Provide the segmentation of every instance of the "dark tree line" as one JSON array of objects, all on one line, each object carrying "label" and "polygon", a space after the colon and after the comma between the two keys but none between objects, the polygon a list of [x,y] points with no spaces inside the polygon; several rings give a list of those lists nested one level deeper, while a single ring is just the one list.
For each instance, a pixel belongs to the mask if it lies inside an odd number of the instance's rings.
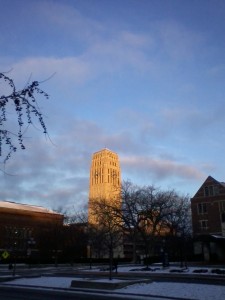
[{"label": "dark tree line", "polygon": [[180,195],[174,190],[162,190],[152,185],[143,187],[137,186],[128,181],[123,183],[121,191],[121,199],[114,200],[98,199],[92,200],[92,207],[91,211],[93,211],[96,219],[97,215],[97,224],[90,224],[98,234],[101,230],[102,244],[98,243],[98,247],[102,247],[108,249],[109,257],[113,257],[113,252],[118,254],[118,246],[125,247],[125,240],[132,245],[132,258],[135,263],[137,260],[137,256],[141,255],[147,257],[154,255],[155,251],[165,251],[165,240],[168,240],[168,244],[180,237],[187,237],[191,235],[191,223],[190,204],[189,197]]},{"label": "dark tree line", "polygon": [[158,258],[158,261],[163,261],[161,255],[167,252],[171,255],[170,258],[185,262],[187,251],[186,242],[191,236],[191,219],[190,202],[188,196],[183,196],[174,190],[163,190],[153,185],[147,186],[138,186],[128,181],[122,183],[120,197],[111,199],[107,198],[92,199],[90,212],[94,215],[88,217],[86,212],[82,212],[74,214],[65,211],[61,208],[57,210],[64,216],[64,225],[56,223],[49,227],[47,231],[41,232],[40,245],[40,250],[44,257],[54,256],[54,261],[57,266],[58,261],[69,261],[72,263],[80,260],[87,262],[88,257],[91,269],[93,261],[109,260],[110,279],[112,276],[112,269],[115,262],[122,258],[126,252],[126,257],[134,262],[139,262],[140,257],[147,261],[153,257]]}]

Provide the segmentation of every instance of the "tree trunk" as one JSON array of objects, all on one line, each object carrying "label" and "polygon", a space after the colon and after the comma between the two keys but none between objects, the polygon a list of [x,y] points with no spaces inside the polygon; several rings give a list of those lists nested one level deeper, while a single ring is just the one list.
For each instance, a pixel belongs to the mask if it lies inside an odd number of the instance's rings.
[{"label": "tree trunk", "polygon": [[113,260],[113,252],[112,245],[109,250],[109,280],[112,280],[112,274]]}]

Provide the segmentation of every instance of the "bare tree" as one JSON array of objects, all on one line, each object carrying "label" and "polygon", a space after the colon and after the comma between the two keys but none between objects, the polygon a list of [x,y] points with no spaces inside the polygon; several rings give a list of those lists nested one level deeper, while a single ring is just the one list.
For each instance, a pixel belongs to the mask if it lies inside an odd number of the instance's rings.
[{"label": "bare tree", "polygon": [[116,212],[116,215],[120,217],[122,221],[121,225],[123,229],[124,235],[124,241],[132,244],[132,257],[133,262],[137,262],[137,245],[140,228],[141,224],[140,211],[139,201],[140,197],[140,188],[129,181],[124,181],[122,185],[121,195],[122,199],[122,204],[120,209],[118,209],[118,206],[114,208]]},{"label": "bare tree", "polygon": [[139,228],[139,232],[141,239],[145,246],[144,245],[146,261],[147,263],[149,255],[154,253],[155,244],[157,239],[162,233],[164,229],[162,227],[162,221],[165,214],[165,203],[163,200],[163,193],[159,189],[152,185],[150,186],[144,187],[140,189],[138,202],[139,210],[139,217],[140,223]]},{"label": "bare tree", "polygon": [[108,255],[108,249],[106,248],[105,239],[105,228],[102,227],[95,224],[88,223],[88,253],[90,261],[90,268],[92,268],[92,259],[95,258],[101,258]]},{"label": "bare tree", "polygon": [[[25,148],[24,137],[25,139],[25,134],[29,126],[33,124],[34,119],[38,122],[42,129],[44,134],[47,135],[47,129],[43,117],[42,113],[38,105],[37,98],[40,95],[47,99],[49,97],[47,93],[40,89],[40,84],[38,81],[34,81],[31,83],[26,85],[23,89],[19,90],[16,87],[14,81],[3,73],[0,73],[0,83],[4,84],[2,89],[6,93],[1,92],[0,101],[0,154],[3,158],[3,163],[6,163],[10,158],[12,154],[17,151],[17,144],[19,144],[19,147],[24,150]],[[13,121],[13,110],[16,114],[17,124],[17,130],[13,130],[12,127],[14,126]]]},{"label": "bare tree", "polygon": [[[190,231],[190,208],[187,196],[181,196],[174,190],[163,190],[153,185],[139,187],[128,181],[122,183],[121,194],[121,199],[110,201],[104,199],[93,201],[92,211],[96,222],[96,228],[103,231],[98,231],[98,245],[104,236],[104,242],[109,242],[111,232],[113,235],[113,244],[116,236],[117,230],[123,242],[124,247],[132,245],[132,257],[134,262],[137,262],[137,255],[145,256],[147,264],[150,256],[156,256],[162,259],[166,265],[169,252],[173,248],[171,243],[172,239],[171,236],[176,236],[182,232],[182,236]],[[112,242],[110,248],[113,249]],[[110,234],[106,231],[109,230]]]},{"label": "bare tree", "polygon": [[[177,232],[181,230],[181,228],[187,228],[188,221],[189,223],[191,218],[187,218],[188,214],[186,197],[184,199],[174,190],[169,190],[165,191],[152,185],[148,186],[140,187],[134,185],[130,182],[124,182],[122,188],[122,208],[120,212],[122,220],[123,220],[124,232],[133,244],[133,261],[137,261],[137,251],[145,255],[146,258],[154,254],[158,256],[161,251],[161,255],[166,253],[166,241],[173,231]],[[142,243],[144,247],[144,254],[140,247]],[[140,249],[136,248],[138,244]]]},{"label": "bare tree", "polygon": [[97,230],[95,231],[100,232],[102,239],[102,243],[105,247],[108,253],[110,266],[109,268],[110,272],[109,274],[109,278],[112,279],[112,273],[113,259],[116,251],[118,256],[119,255],[123,240],[123,233],[121,229],[122,228],[121,224],[121,220],[115,212],[115,198],[113,201],[109,201],[109,199],[96,199],[91,201],[91,206],[92,204],[91,210],[94,215],[94,220],[95,218],[96,223],[91,225]]},{"label": "bare tree", "polygon": [[170,235],[175,236],[180,235],[178,234],[182,233],[186,236],[190,236],[192,231],[191,226],[191,213],[190,198],[188,195],[184,196],[182,196],[175,192],[174,196],[170,210],[167,216],[167,225],[170,231]]},{"label": "bare tree", "polygon": [[80,212],[75,211],[71,213],[69,213],[71,214],[67,213],[67,223],[70,224],[72,223],[79,224],[77,223],[82,224],[87,224],[88,222],[88,216],[87,211],[78,211]]},{"label": "bare tree", "polygon": [[180,257],[181,265],[183,267],[183,261],[185,266],[187,266],[187,256],[188,252],[191,252],[192,246],[191,240],[192,240],[191,212],[190,199],[188,195],[182,196],[177,193],[174,198],[173,205],[167,217],[167,224],[170,233],[168,242],[172,253],[175,258]]},{"label": "bare tree", "polygon": [[[139,187],[134,185],[129,181],[123,183],[122,188],[122,208],[120,212],[123,223],[123,227],[126,238],[126,240],[130,240],[132,243],[133,254],[132,254],[134,262],[137,262],[137,254],[143,254],[140,245],[144,245],[145,256],[148,257],[150,250],[150,246],[154,247],[154,240],[156,236],[161,234],[162,228],[162,219],[165,213],[163,205],[164,201],[160,201],[160,192],[155,186]],[[139,244],[139,249],[137,249],[137,244]]]}]

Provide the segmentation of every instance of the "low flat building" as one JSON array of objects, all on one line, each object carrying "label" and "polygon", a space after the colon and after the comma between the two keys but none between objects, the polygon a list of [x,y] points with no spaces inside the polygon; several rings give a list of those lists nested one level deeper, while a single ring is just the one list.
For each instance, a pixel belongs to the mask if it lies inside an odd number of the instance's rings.
[{"label": "low flat building", "polygon": [[30,257],[35,254],[37,257],[41,252],[58,251],[59,243],[58,239],[61,228],[62,230],[64,216],[51,210],[38,206],[24,204],[6,201],[0,201],[0,257],[4,262],[4,257],[7,258],[7,255],[1,255],[1,253],[9,253],[11,257],[16,254],[21,260]]}]

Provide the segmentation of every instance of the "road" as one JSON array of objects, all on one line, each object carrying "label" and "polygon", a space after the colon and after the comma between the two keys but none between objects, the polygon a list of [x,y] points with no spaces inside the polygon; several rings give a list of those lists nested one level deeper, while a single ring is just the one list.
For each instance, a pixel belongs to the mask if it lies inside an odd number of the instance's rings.
[{"label": "road", "polygon": [[[91,293],[79,291],[73,292],[69,291],[49,290],[38,289],[16,288],[4,287],[0,286],[0,299],[9,300],[122,300],[126,299],[139,300],[143,299],[148,300],[146,299],[153,300],[174,300],[174,298],[166,297],[156,297],[135,295],[113,294],[107,293],[105,292],[101,294],[98,292],[93,292]],[[177,298],[177,300],[189,300],[187,299],[183,299]]]}]

